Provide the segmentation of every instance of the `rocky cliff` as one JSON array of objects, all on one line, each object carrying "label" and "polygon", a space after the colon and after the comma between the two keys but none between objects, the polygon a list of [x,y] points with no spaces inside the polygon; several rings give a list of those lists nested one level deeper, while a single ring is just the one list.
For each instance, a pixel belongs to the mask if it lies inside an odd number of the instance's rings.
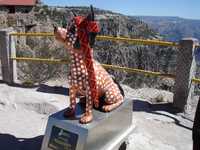
[{"label": "rocky cliff", "polygon": [[[99,62],[104,63],[111,64],[154,71],[160,71],[166,73],[175,73],[176,55],[176,49],[167,47],[151,46],[131,45],[127,43],[112,42],[106,41],[97,41],[95,47],[95,57]],[[56,24],[61,26],[63,18],[68,22],[72,16],[71,11],[75,12],[79,15],[86,15],[90,9],[86,7],[58,7],[38,6],[33,9],[33,11],[27,14],[0,14],[0,28],[13,27],[18,32],[52,32],[53,29],[52,25]],[[149,28],[148,25],[134,18],[104,10],[95,9],[96,18],[99,22],[101,30],[100,35],[122,36],[134,38],[153,39],[161,39],[158,33]],[[41,57],[50,58],[60,58],[65,59],[68,57],[66,52],[63,47],[56,42],[53,37],[17,37],[16,43],[17,51],[17,56]],[[19,71],[18,75],[20,79],[25,81],[27,80],[37,82],[41,82],[53,77],[65,77],[62,73],[66,73],[67,66],[42,64],[24,63],[18,63]],[[133,87],[142,87],[146,86],[159,87],[164,83],[160,79],[151,77],[144,75],[132,74],[128,74],[124,72],[109,70],[110,73],[115,75],[117,79],[124,83],[131,85]],[[168,86],[172,86],[173,82],[166,78]]]}]

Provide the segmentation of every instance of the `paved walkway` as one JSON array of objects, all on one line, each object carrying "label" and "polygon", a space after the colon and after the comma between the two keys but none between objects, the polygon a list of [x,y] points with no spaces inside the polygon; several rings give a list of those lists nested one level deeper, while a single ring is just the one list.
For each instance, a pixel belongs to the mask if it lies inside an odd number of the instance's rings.
[{"label": "paved walkway", "polygon": [[[0,83],[0,144],[2,150],[39,150],[41,144],[47,121],[48,115],[64,108],[68,106],[69,99],[67,95],[69,90],[65,87],[54,87],[50,85],[41,85],[40,87],[30,88],[25,88],[18,86],[14,87],[8,86],[4,83]],[[129,96],[127,98],[133,102],[133,118],[137,126],[133,134],[129,137],[128,150],[191,150],[192,148],[192,131],[191,129],[193,122],[183,118],[180,116],[170,113],[170,104],[150,104],[149,102],[138,99],[130,99],[135,96],[135,91],[125,86],[125,94]]]}]

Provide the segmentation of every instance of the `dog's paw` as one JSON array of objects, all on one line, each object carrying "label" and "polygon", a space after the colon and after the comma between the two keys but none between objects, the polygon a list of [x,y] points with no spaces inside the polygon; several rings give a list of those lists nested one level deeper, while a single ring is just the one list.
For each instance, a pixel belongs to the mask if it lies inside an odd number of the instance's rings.
[{"label": "dog's paw", "polygon": [[103,111],[105,112],[109,112],[114,108],[112,106],[108,105],[104,105],[102,108]]},{"label": "dog's paw", "polygon": [[80,122],[80,123],[85,124],[86,124],[92,121],[93,117],[92,113],[86,114],[86,113],[81,117]]},{"label": "dog's paw", "polygon": [[99,103],[94,103],[94,107],[97,108],[99,108]]},{"label": "dog's paw", "polygon": [[64,113],[64,117],[70,117],[75,115],[75,109],[74,109],[70,107],[68,107]]},{"label": "dog's paw", "polygon": [[122,101],[119,101],[119,102],[112,104],[108,105],[104,105],[102,108],[103,111],[105,112],[109,112],[119,107],[122,103]]}]

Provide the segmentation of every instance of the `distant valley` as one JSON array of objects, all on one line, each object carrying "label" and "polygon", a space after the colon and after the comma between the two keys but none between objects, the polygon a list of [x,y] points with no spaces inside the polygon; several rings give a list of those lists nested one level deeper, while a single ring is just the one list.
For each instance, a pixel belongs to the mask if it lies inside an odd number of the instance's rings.
[{"label": "distant valley", "polygon": [[183,38],[186,37],[192,37],[196,38],[200,40],[200,20],[198,20],[186,19],[178,17],[166,17],[148,16],[137,16],[137,18],[138,18],[149,25],[153,29],[161,34],[165,40],[172,41],[178,41]]}]

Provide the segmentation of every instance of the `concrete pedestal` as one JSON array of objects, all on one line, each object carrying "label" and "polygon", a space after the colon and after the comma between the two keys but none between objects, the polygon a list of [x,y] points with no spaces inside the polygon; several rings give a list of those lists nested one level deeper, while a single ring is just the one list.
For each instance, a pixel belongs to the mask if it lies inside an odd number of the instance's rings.
[{"label": "concrete pedestal", "polygon": [[79,119],[84,110],[79,103],[76,112],[76,118],[64,118],[63,116],[64,110],[54,114],[50,116],[48,122],[45,135],[43,141],[42,150],[117,150],[120,146],[126,139],[128,135],[132,132],[133,128],[132,121],[132,102],[125,101],[120,107],[109,113],[101,112],[97,110],[93,110],[94,119],[91,123],[87,124],[80,124]]}]

